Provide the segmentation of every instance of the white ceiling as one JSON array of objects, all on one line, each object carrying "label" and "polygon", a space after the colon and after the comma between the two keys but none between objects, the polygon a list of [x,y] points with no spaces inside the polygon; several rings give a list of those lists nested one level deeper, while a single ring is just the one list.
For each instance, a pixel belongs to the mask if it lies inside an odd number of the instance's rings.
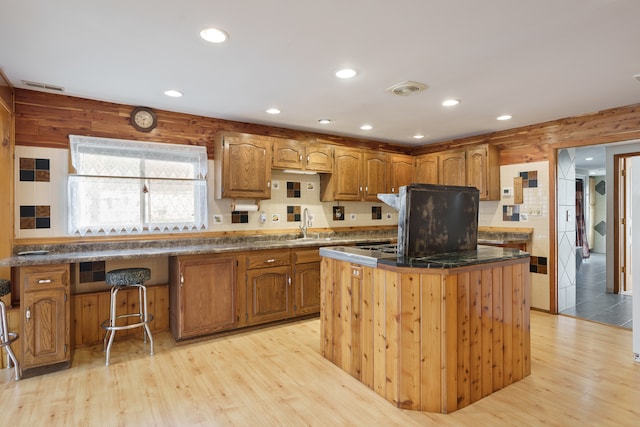
[{"label": "white ceiling", "polygon": [[[0,67],[15,87],[23,87],[23,80],[62,86],[67,95],[233,120],[410,145],[419,145],[547,121],[640,102],[640,82],[632,76],[640,74],[640,0],[339,0],[310,1],[298,0],[139,0],[135,1],[41,0],[3,0],[0,9]],[[428,91],[409,97],[400,97],[384,92],[387,87],[409,79],[429,85]],[[198,37],[201,29],[218,25],[230,34],[229,42],[219,45],[208,44]],[[336,79],[333,72],[347,65],[359,71],[359,75],[348,81]],[[460,98],[460,106],[445,108],[439,104],[447,97]],[[176,100],[162,95],[165,89],[178,89],[185,95]],[[283,111],[279,116],[267,115],[265,109],[275,106]],[[499,123],[496,116],[507,113],[514,119]],[[359,125],[370,123],[374,129],[361,132]],[[317,124],[322,117],[334,120],[330,125]],[[413,140],[414,133],[424,133],[425,139]]]}]

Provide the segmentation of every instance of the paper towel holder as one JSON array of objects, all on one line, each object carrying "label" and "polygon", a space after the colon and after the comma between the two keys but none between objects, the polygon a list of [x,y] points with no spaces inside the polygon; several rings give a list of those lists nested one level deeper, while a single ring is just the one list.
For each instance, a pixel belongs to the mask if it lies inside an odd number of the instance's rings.
[{"label": "paper towel holder", "polygon": [[[242,205],[239,203],[237,203],[235,199],[232,199],[231,206],[231,211],[243,210],[247,210],[243,208],[241,209],[236,209],[236,207]],[[256,199],[255,202],[255,208],[252,208],[251,211],[260,211],[260,199]]]}]

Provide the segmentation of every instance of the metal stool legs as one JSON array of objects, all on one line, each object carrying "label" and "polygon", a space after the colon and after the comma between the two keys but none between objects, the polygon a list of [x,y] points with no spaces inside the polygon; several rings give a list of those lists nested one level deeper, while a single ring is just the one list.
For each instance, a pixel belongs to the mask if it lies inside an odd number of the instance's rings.
[{"label": "metal stool legs", "polygon": [[[146,344],[148,336],[150,348],[150,355],[154,354],[153,338],[149,326],[149,322],[153,320],[153,315],[147,312],[147,296],[146,287],[140,283],[134,285],[114,286],[111,288],[110,305],[110,317],[102,323],[101,327],[106,330],[103,342],[103,349],[106,353],[106,359],[105,364],[109,366],[111,348],[115,335],[116,331],[141,327],[143,328],[143,340]],[[138,287],[138,304],[139,308],[137,313],[130,313],[119,315],[116,314],[117,302],[117,295],[119,290],[133,287]],[[117,319],[133,317],[139,319],[137,323],[117,326]]]},{"label": "metal stool legs", "polygon": [[15,380],[20,380],[20,366],[10,346],[11,343],[18,339],[18,335],[15,333],[8,332],[6,309],[4,302],[0,300],[0,348],[4,347],[6,349],[8,362],[7,366],[10,368],[13,364],[15,371]]}]

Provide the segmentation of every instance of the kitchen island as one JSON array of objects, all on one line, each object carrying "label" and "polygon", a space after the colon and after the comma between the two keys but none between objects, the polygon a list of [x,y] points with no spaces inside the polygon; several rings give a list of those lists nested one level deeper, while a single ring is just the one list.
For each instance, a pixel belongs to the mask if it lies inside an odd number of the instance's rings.
[{"label": "kitchen island", "polygon": [[367,248],[334,247],[321,249],[321,351],[323,356],[359,380],[399,408],[430,412],[451,413],[530,375],[530,326],[529,319],[530,299],[529,254],[516,249],[481,246],[474,250],[416,258],[397,257],[389,245]]}]

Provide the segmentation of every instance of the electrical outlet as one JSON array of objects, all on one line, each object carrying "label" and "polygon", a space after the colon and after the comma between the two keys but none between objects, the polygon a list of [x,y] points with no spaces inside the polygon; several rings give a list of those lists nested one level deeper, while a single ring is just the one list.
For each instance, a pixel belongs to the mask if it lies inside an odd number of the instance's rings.
[{"label": "electrical outlet", "polygon": [[531,206],[530,208],[529,206],[528,214],[534,216],[541,216],[541,207],[537,206]]}]

